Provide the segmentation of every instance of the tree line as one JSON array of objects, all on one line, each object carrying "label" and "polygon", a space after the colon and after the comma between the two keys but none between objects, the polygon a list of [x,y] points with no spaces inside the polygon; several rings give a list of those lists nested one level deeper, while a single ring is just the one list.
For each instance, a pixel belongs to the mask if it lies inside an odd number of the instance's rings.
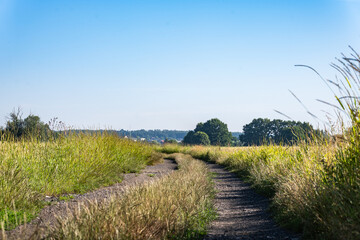
[{"label": "tree line", "polygon": [[184,138],[188,131],[174,130],[161,130],[157,129],[153,130],[143,130],[145,129],[137,130],[130,131],[122,129],[116,132],[119,136],[123,137],[125,136],[135,138],[144,138],[148,141],[157,141],[159,142],[163,140],[170,139],[168,140],[173,139],[180,141]]},{"label": "tree line", "polygon": [[229,131],[227,125],[215,117],[204,123],[199,122],[193,131],[189,131],[183,140],[183,144],[194,145],[207,145],[230,146],[247,146],[269,144],[277,144],[290,145],[298,143],[300,141],[308,141],[314,138],[322,138],[326,137],[325,132],[313,128],[313,126],[306,122],[292,121],[286,121],[278,119],[271,120],[267,118],[258,118],[243,126],[243,131],[238,138],[233,137]]},{"label": "tree line", "polygon": [[275,144],[279,144],[290,145],[298,143],[300,141],[308,141],[314,138],[321,138],[326,137],[326,133],[318,129],[314,129],[312,125],[306,122],[294,121],[285,121],[278,119],[271,120],[267,118],[258,118],[253,120],[250,123],[243,126],[243,134],[239,136],[239,139],[242,144],[246,146],[267,144],[271,143]]},{"label": "tree line", "polygon": [[[197,124],[194,130],[190,131],[164,130],[145,130],[125,131],[127,130],[114,131],[120,136],[130,136],[134,138],[144,138],[148,140],[160,141],[165,139],[165,143],[176,143],[174,139],[179,140],[183,139],[182,143],[186,145],[206,145],[229,146],[245,146],[260,145],[272,143],[275,144],[292,145],[302,141],[320,137],[323,138],[327,136],[323,131],[313,128],[313,126],[306,122],[292,121],[286,121],[278,119],[271,120],[267,118],[258,118],[243,126],[243,132],[236,137],[229,131],[227,125],[218,119],[214,118],[203,123],[201,122]],[[40,120],[40,117],[32,114],[23,119],[20,109],[9,114],[8,119],[4,128],[0,127],[0,132],[1,136],[9,138],[20,139],[26,137],[34,137],[45,140],[51,135],[57,134],[52,132],[49,126]]]},{"label": "tree line", "polygon": [[3,137],[17,140],[22,138],[31,137],[35,137],[43,140],[47,139],[52,132],[48,124],[46,124],[40,120],[40,117],[32,114],[29,114],[24,120],[22,117],[22,113],[19,109],[10,113],[6,122],[5,128],[0,127],[0,133]]},{"label": "tree line", "polygon": [[214,119],[211,119],[204,123],[201,122],[197,124],[195,129],[193,131],[189,131],[187,135],[184,137],[183,142],[184,144],[197,145],[219,145],[224,146],[231,145],[232,141],[236,140],[228,130],[227,124],[224,123],[215,117]]}]

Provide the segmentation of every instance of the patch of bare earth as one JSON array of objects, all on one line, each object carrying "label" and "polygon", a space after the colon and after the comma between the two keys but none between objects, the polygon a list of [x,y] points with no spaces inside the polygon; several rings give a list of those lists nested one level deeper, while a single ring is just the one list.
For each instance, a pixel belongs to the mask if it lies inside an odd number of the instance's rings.
[{"label": "patch of bare earth", "polygon": [[[100,203],[113,195],[121,196],[128,187],[154,180],[170,173],[178,167],[174,160],[164,159],[163,163],[152,166],[148,166],[139,173],[125,174],[122,182],[108,187],[104,187],[82,195],[73,195],[73,199],[66,201],[59,201],[55,198],[50,198],[46,199],[55,203],[44,208],[37,217],[28,224],[19,226],[13,230],[6,232],[6,239],[10,240],[17,239],[45,239],[50,234],[51,230],[56,228],[57,220],[60,217],[65,216],[71,212],[89,202],[95,200]],[[1,233],[0,235],[0,240],[4,239]]]},{"label": "patch of bare earth", "polygon": [[214,180],[217,192],[215,200],[215,206],[219,217],[213,222],[209,228],[208,234],[205,238],[206,240],[213,239],[242,239],[246,240],[265,239],[269,240],[274,239],[278,240],[279,239],[296,240],[301,239],[299,235],[292,233],[283,229],[276,224],[268,213],[269,200],[255,192],[250,185],[243,182],[235,174],[228,171],[223,167],[217,164],[207,163],[208,167],[211,172],[215,173]]}]

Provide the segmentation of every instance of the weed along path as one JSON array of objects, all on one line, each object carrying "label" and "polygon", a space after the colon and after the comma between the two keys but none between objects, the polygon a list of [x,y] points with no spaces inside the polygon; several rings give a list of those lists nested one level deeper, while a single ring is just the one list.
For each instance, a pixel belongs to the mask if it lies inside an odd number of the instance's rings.
[{"label": "weed along path", "polygon": [[18,239],[46,239],[51,233],[51,229],[55,229],[59,218],[63,217],[74,211],[82,206],[95,201],[100,203],[113,196],[120,196],[129,187],[145,183],[159,178],[168,174],[177,169],[177,165],[174,160],[164,159],[164,162],[162,163],[147,167],[139,173],[135,173],[125,174],[122,182],[108,187],[104,187],[82,195],[71,195],[74,197],[66,201],[60,201],[55,198],[49,198],[48,201],[53,201],[54,203],[44,208],[37,217],[28,224],[19,226],[13,230],[1,233],[0,234],[0,240],[7,239],[7,240]]},{"label": "weed along path", "polygon": [[300,237],[281,228],[276,225],[267,212],[269,201],[255,192],[250,186],[239,179],[235,173],[229,172],[219,165],[211,163],[207,163],[210,172],[214,173],[214,181],[217,192],[215,200],[215,207],[218,213],[218,217],[209,227],[207,236],[205,238],[206,240],[213,239],[242,239],[246,240],[253,239],[272,239],[276,240],[281,239],[298,240]]}]

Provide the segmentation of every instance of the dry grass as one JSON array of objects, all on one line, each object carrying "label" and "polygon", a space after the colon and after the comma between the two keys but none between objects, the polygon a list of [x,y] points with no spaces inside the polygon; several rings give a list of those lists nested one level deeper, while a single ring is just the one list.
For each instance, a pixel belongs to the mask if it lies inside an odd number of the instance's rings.
[{"label": "dry grass", "polygon": [[181,169],[165,177],[146,185],[129,188],[123,196],[114,196],[105,203],[100,204],[93,202],[87,207],[83,206],[76,212],[72,214],[66,219],[59,219],[60,227],[52,237],[52,239],[195,239],[203,236],[207,224],[214,216],[212,201],[214,194],[214,189],[205,165],[191,157],[177,154],[176,159]]},{"label": "dry grass", "polygon": [[9,141],[2,141],[0,145],[0,220],[7,229],[11,228],[19,224],[25,212],[30,220],[44,204],[43,200],[46,195],[59,195],[67,193],[82,193],[103,186],[112,184],[121,181],[122,174],[128,172],[135,172],[158,159],[152,158],[153,150],[151,146],[119,138],[105,133],[106,134],[71,134],[67,136],[61,136],[53,140],[44,142],[34,139],[15,142]]},{"label": "dry grass", "polygon": [[360,146],[346,144],[340,145],[335,145],[324,143],[318,144],[305,144],[293,147],[271,146],[227,148],[197,146],[180,148],[181,151],[200,159],[219,163],[238,173],[240,177],[249,182],[262,193],[272,198],[274,212],[277,219],[284,225],[304,233],[305,238],[314,239],[360,239],[360,208],[358,204],[360,200],[360,164],[355,154],[360,154]]}]

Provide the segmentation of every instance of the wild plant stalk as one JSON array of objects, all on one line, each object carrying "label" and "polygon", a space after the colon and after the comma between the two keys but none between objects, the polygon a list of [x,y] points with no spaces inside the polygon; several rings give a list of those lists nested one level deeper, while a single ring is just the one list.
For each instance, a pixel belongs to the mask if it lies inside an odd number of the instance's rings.
[{"label": "wild plant stalk", "polygon": [[99,204],[96,202],[91,203],[89,207],[83,207],[75,213],[64,219],[58,219],[61,227],[55,231],[51,239],[194,239],[201,238],[205,233],[206,224],[214,218],[214,212],[212,202],[214,195],[214,189],[205,165],[189,156],[177,155],[176,158],[180,169],[172,174],[147,185],[143,186],[132,187],[122,196],[114,196],[107,202],[103,204]]},{"label": "wild plant stalk", "polygon": [[169,152],[176,151],[188,153],[197,158],[213,161],[226,165],[252,184],[258,189],[272,198],[276,217],[283,224],[303,232],[305,238],[314,239],[360,239],[360,111],[360,57],[354,50],[350,57],[343,56],[337,65],[332,65],[342,75],[342,80],[334,81],[323,79],[332,89],[339,106],[323,102],[333,106],[340,111],[339,116],[347,116],[352,125],[346,127],[346,123],[342,122],[340,124],[343,128],[343,133],[337,137],[341,140],[335,144],[327,141],[305,141],[297,147],[265,146],[241,148],[224,148],[206,147],[177,148],[169,146],[165,146],[163,151]]},{"label": "wild plant stalk", "polygon": [[46,195],[59,195],[67,193],[83,193],[99,187],[109,185],[121,181],[123,173],[138,171],[155,159],[151,159],[153,148],[149,145],[118,138],[117,136],[108,134],[72,134],[68,132],[67,136],[63,135],[48,141],[40,141],[35,138],[18,141],[0,141],[0,222],[5,221],[6,228],[10,228],[15,225],[18,218],[7,220],[5,212],[18,216],[21,211],[30,216],[34,215],[44,204],[43,200]]}]

